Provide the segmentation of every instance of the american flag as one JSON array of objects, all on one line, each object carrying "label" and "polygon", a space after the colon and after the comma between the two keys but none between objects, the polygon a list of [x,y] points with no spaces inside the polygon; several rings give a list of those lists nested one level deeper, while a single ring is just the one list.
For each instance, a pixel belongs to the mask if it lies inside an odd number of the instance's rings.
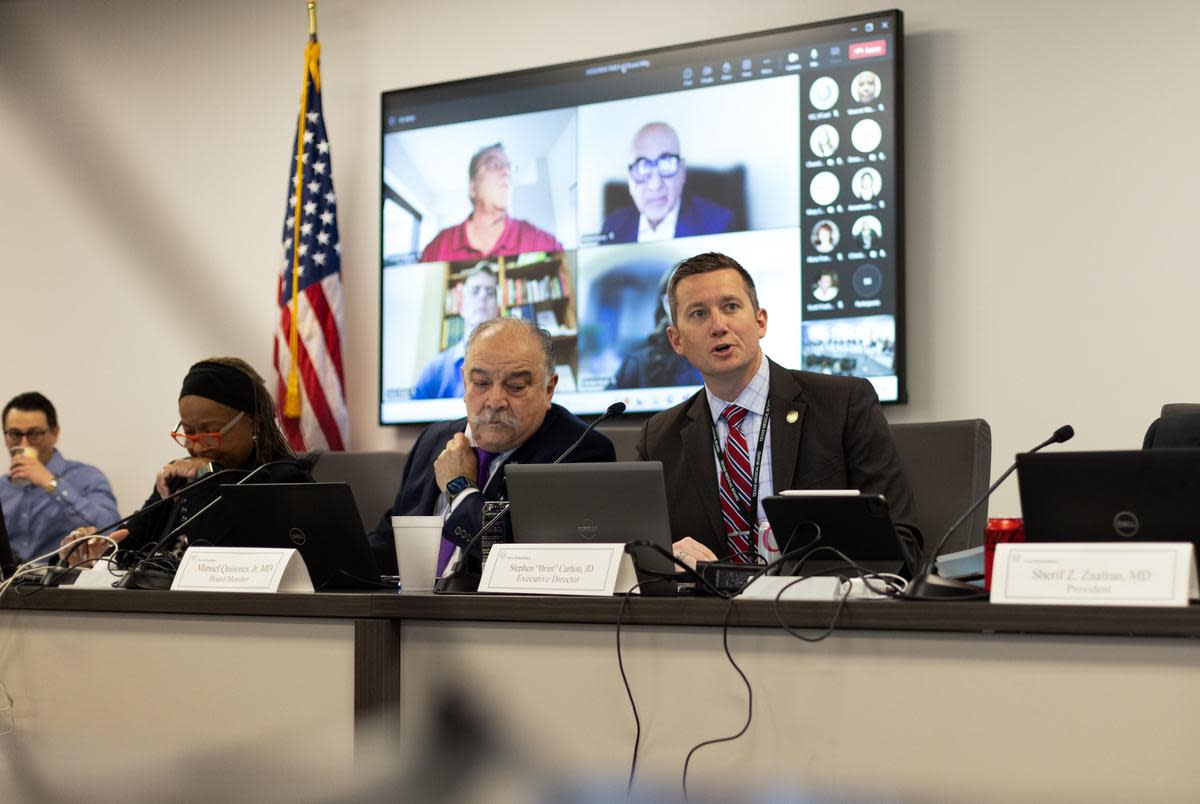
[{"label": "american flag", "polygon": [[[278,285],[279,323],[274,342],[274,365],[278,377],[276,399],[281,426],[294,449],[302,452],[316,449],[345,450],[350,445],[341,344],[343,308],[336,198],[333,186],[330,153],[322,110],[319,64],[320,47],[314,36],[307,45],[304,94],[292,151],[292,164],[282,237],[283,264]],[[297,276],[298,293],[293,297],[293,275]]]}]

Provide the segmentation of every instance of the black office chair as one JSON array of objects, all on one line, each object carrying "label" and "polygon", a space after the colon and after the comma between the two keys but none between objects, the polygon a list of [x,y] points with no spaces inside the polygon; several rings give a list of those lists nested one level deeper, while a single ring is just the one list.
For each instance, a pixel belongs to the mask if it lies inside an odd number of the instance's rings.
[{"label": "black office chair", "polygon": [[[991,464],[991,432],[988,423],[981,419],[901,424],[892,425],[893,435],[916,499],[916,524],[923,534],[926,545],[932,545],[989,485]],[[983,544],[988,507],[984,505],[958,530],[943,552],[952,552]],[[619,461],[637,460],[636,450],[641,428],[623,423],[599,429],[613,441]]]},{"label": "black office chair", "polygon": [[350,485],[365,528],[373,528],[381,515],[390,508],[400,487],[407,456],[405,452],[385,451],[365,451],[361,452],[329,452],[322,455],[313,470],[314,479],[320,482],[345,482]]},{"label": "black office chair", "polygon": [[1160,448],[1193,448],[1200,447],[1200,405],[1176,403],[1163,406],[1162,415],[1149,426],[1143,441],[1143,449]]},{"label": "black office chair", "polygon": [[602,426],[597,429],[613,442],[617,461],[637,461],[637,444],[640,439],[641,427],[627,424],[616,424],[609,427]]},{"label": "black office chair", "polygon": [[[917,525],[922,532],[926,547],[934,546],[954,521],[968,509],[972,502],[986,491],[990,481],[991,459],[991,433],[989,423],[982,419],[894,424],[891,429],[915,497]],[[943,554],[983,545],[987,516],[986,502],[957,531],[942,550]]]}]

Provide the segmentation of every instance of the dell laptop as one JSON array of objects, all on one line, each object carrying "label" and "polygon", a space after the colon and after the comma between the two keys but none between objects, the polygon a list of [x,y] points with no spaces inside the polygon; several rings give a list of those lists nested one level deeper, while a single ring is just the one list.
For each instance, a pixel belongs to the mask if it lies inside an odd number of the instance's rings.
[{"label": "dell laptop", "polygon": [[513,541],[519,543],[615,543],[648,542],[659,546],[662,552],[646,547],[634,547],[630,553],[642,585],[638,591],[648,594],[675,592],[674,582],[662,580],[661,575],[673,575],[676,568],[671,559],[671,535],[663,471],[661,462],[619,462],[615,463],[508,464],[504,467],[509,498]]},{"label": "dell laptop", "polygon": [[1092,451],[1019,454],[1016,461],[1026,541],[1032,542],[1127,541],[1171,542],[1178,541],[1198,543],[1200,536],[1200,449],[1183,448],[1118,451]]},{"label": "dell laptop", "polygon": [[224,547],[264,547],[297,549],[303,558],[316,591],[364,589],[376,589],[384,587],[367,540],[359,512],[349,485],[343,482],[222,485],[221,494],[233,526],[230,534],[220,544]]}]

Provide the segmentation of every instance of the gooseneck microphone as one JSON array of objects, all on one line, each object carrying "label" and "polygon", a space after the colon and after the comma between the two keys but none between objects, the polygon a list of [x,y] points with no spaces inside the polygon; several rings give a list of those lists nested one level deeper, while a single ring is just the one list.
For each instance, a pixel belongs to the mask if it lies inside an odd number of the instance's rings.
[{"label": "gooseneck microphone", "polygon": [[120,527],[127,524],[135,519],[156,509],[166,503],[175,499],[186,491],[193,490],[199,486],[215,478],[234,473],[240,473],[245,470],[233,469],[224,469],[196,478],[192,484],[186,484],[186,478],[182,478],[185,484],[181,487],[174,489],[167,495],[110,524],[96,530],[97,535]]},{"label": "gooseneck microphone", "polygon": [[[310,471],[316,464],[322,453],[316,451],[300,456],[274,460],[263,464],[246,473],[245,469],[224,469],[205,476],[154,504],[158,505],[187,491],[194,491],[203,483],[218,476],[230,473],[245,473],[234,485],[243,485],[268,468],[285,464],[293,464],[306,471]],[[186,521],[168,532],[155,542],[148,551],[143,551],[143,558],[128,571],[116,584],[116,588],[160,588],[156,586],[147,587],[139,585],[136,576],[142,564],[158,555],[170,541],[185,529],[191,526],[217,504],[222,499],[219,494]]]},{"label": "gooseneck microphone", "polygon": [[[976,511],[1017,468],[1016,461],[954,522],[933,548],[926,553],[918,575],[912,579],[902,597],[921,600],[936,599],[963,599],[986,596],[986,592],[979,587],[960,581],[941,577],[933,572],[937,557],[950,538],[965,521]],[[1072,425],[1062,425],[1048,438],[1031,449],[1027,454],[1035,453],[1051,444],[1067,442],[1075,435]]]},{"label": "gooseneck microphone", "polygon": [[[467,558],[470,552],[489,529],[505,517],[509,510],[507,502],[502,510],[485,521],[478,532],[471,538],[460,552],[459,558],[447,573],[435,581],[434,592],[442,594],[467,593],[476,592],[482,574],[466,570]],[[607,408],[605,412],[588,425],[578,439],[554,460],[552,464],[561,463],[575,451],[595,428],[605,420],[619,416],[625,412],[627,405],[623,402],[615,402]]]},{"label": "gooseneck microphone", "polygon": [[[127,524],[139,517],[150,512],[175,499],[184,493],[208,482],[215,478],[234,473],[240,473],[245,470],[231,469],[223,469],[201,476],[188,485],[187,478],[172,478],[173,481],[183,480],[183,486],[176,488],[175,482],[169,485],[170,493],[141,508],[129,515],[96,530],[95,534],[101,534]],[[47,586],[57,586],[77,573],[76,568],[69,567],[70,556],[86,542],[80,541],[59,559],[58,573],[48,573],[42,583]],[[124,583],[123,577],[119,583]]]},{"label": "gooseneck microphone", "polygon": [[602,422],[606,420],[620,415],[624,413],[626,409],[626,403],[618,401],[609,406],[603,414],[595,419],[592,423],[588,425],[578,439],[570,446],[552,463],[556,464],[560,463],[570,456],[574,451],[595,428]]}]

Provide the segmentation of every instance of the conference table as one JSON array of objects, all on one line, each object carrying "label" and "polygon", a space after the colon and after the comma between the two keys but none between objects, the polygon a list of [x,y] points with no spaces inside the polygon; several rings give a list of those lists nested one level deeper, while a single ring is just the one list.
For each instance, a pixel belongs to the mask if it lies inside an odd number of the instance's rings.
[{"label": "conference table", "polygon": [[[527,773],[596,780],[623,791],[637,732],[617,659],[617,622],[621,620],[622,664],[641,720],[634,791],[678,794],[685,757],[700,741],[735,734],[747,719],[747,687],[724,653],[723,639],[753,690],[753,718],[743,737],[697,750],[689,765],[689,792],[750,800],[773,791],[803,789],[818,797],[927,801],[1193,801],[1200,795],[1200,766],[1192,754],[1200,736],[1200,609],[1002,606],[981,602],[850,601],[845,604],[649,597],[440,596],[422,593],[256,594],[51,589],[6,595],[0,608],[0,677],[12,699],[9,736],[37,770],[52,766],[81,744],[115,764],[186,765],[191,757],[253,751],[263,766],[353,780],[382,743],[416,762],[448,722],[496,748],[496,764],[521,763]],[[834,623],[837,627],[821,642],[803,642],[780,625],[814,638]]]}]

